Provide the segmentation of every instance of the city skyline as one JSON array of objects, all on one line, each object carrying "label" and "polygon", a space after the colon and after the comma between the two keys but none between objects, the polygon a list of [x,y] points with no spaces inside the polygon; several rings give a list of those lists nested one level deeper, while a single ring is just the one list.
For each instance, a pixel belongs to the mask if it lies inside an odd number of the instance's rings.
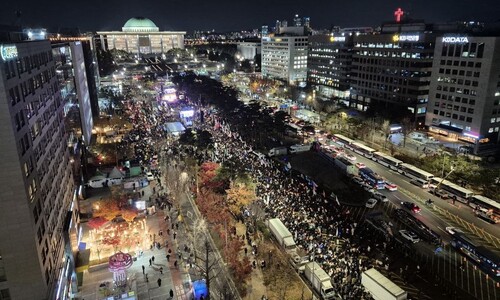
[{"label": "city skyline", "polygon": [[[333,1],[326,3],[318,1],[299,3],[276,1],[272,3],[261,1],[232,3],[226,0],[218,0],[210,2],[202,2],[194,0],[181,1],[175,0],[163,3],[156,3],[152,1],[128,2],[112,0],[104,2],[93,0],[86,2],[85,6],[74,6],[71,2],[54,1],[48,6],[44,3],[29,0],[21,3],[9,2],[4,5],[0,15],[1,24],[15,24],[33,28],[40,27],[47,28],[51,31],[56,31],[60,28],[77,27],[82,31],[113,30],[119,29],[129,17],[142,16],[151,19],[163,30],[215,30],[220,32],[258,28],[262,25],[272,25],[278,19],[291,21],[294,14],[310,17],[312,28],[328,28],[332,26],[350,27],[359,26],[377,26],[382,22],[394,20],[393,11],[399,7],[416,19],[423,19],[428,22],[471,21],[492,22],[499,21],[500,7],[494,0],[475,2],[462,0],[456,1],[392,1],[386,0],[375,2],[366,0],[344,3],[340,1]],[[15,11],[22,11],[21,19],[17,20]],[[232,15],[227,16],[228,10]]]}]

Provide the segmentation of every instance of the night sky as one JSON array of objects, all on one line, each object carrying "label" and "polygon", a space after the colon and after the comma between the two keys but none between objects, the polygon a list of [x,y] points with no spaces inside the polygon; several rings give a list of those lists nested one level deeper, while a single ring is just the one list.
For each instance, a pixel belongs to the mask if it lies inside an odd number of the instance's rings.
[{"label": "night sky", "polygon": [[312,28],[330,28],[333,24],[343,27],[366,26],[378,26],[381,22],[393,19],[393,12],[398,6],[409,12],[414,19],[424,19],[428,22],[438,22],[462,20],[472,20],[488,22],[500,20],[500,0],[494,0],[343,0],[226,0],[141,0],[137,1],[125,0],[19,0],[17,1],[3,1],[0,11],[0,24],[13,24],[16,20],[14,12],[18,10],[22,11],[21,24],[25,26],[48,28],[52,33],[62,27],[78,27],[81,31],[110,30],[119,30],[130,17],[143,16],[151,19],[162,30],[208,30],[225,31],[258,28],[264,24],[273,26],[277,19],[290,21],[295,13],[310,17]]}]

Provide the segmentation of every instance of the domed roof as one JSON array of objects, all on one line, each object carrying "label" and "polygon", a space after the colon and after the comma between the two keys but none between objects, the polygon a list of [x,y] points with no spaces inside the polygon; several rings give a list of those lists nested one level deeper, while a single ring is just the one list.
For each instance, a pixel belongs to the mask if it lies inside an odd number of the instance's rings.
[{"label": "domed roof", "polygon": [[154,22],[147,18],[141,17],[135,17],[130,19],[126,22],[122,28],[122,31],[126,31],[131,32],[129,31],[138,32],[144,32],[159,31],[159,29],[155,24]]}]

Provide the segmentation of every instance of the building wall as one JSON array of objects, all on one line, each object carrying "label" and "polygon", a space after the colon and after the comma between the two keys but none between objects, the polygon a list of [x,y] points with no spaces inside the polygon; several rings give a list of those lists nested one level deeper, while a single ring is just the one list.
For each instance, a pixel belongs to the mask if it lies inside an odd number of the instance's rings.
[{"label": "building wall", "polygon": [[413,33],[368,35],[354,36],[354,47],[350,97],[351,101],[350,105],[364,111],[373,101],[384,104],[388,107],[395,104],[408,109],[423,123],[427,104],[434,49],[435,35],[417,32]]},{"label": "building wall", "polygon": [[306,36],[295,37],[288,36],[262,38],[262,75],[278,79],[287,81],[291,84],[297,84],[301,82],[305,82],[307,77],[307,53],[308,37]]},{"label": "building wall", "polygon": [[185,32],[136,32],[132,33],[112,32],[99,32],[96,34],[100,35],[101,45],[109,47],[106,49],[115,49],[122,50],[140,55],[149,54],[158,54],[165,53],[169,50],[175,48],[184,48],[184,36]]},{"label": "building wall", "polygon": [[349,95],[350,81],[350,76],[352,61],[352,37],[340,35],[336,36],[328,35],[314,35],[309,38],[308,63],[308,82],[317,88],[323,96],[330,97],[334,97],[347,98]]},{"label": "building wall", "polygon": [[461,140],[470,143],[476,154],[494,151],[498,144],[500,129],[500,38],[493,37],[451,36],[437,38],[433,67],[433,74],[430,86],[430,94],[426,124],[430,130],[450,137],[457,140]]},{"label": "building wall", "polygon": [[52,299],[62,261],[64,245],[61,232],[65,214],[69,208],[74,186],[67,147],[67,136],[64,126],[62,101],[57,81],[51,47],[48,41],[16,43],[18,55],[8,61],[0,61],[0,133],[2,160],[0,160],[0,178],[4,186],[0,191],[0,248],[6,281],[0,282],[0,290],[8,289],[12,299]]},{"label": "building wall", "polygon": [[237,51],[239,51],[243,57],[245,59],[252,60],[254,59],[256,55],[261,53],[261,44],[259,43],[254,43],[242,42],[237,44]]}]

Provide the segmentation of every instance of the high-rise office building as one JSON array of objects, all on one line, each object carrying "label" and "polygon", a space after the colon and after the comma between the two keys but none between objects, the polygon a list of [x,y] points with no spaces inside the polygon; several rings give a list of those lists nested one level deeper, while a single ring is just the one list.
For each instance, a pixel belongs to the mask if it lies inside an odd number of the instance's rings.
[{"label": "high-rise office building", "polygon": [[327,34],[329,35],[313,35],[309,37],[308,62],[307,61],[308,71],[308,82],[316,88],[321,96],[329,98],[337,97],[341,99],[348,99],[350,88],[350,76],[352,61],[353,36],[349,35],[343,35],[339,34],[335,35]]},{"label": "high-rise office building", "polygon": [[266,37],[262,38],[262,63],[261,61],[262,68],[261,75],[282,80],[294,85],[298,84],[302,84],[306,82],[307,74],[307,60],[308,38],[307,36],[277,36],[273,37]]},{"label": "high-rise office building", "polygon": [[374,34],[358,35],[354,37],[354,41],[350,99],[350,106],[364,111],[371,106],[379,111],[385,110],[398,116],[405,111],[413,117],[419,127],[423,127],[428,99],[430,81],[436,34],[423,32],[403,32],[391,34]]},{"label": "high-rise office building", "polygon": [[293,19],[294,25],[292,26],[298,27],[303,26],[302,23],[302,18],[297,14],[296,14]]},{"label": "high-rise office building", "polygon": [[0,284],[0,294],[3,299],[66,299],[77,291],[77,284],[74,259],[77,251],[79,238],[77,192],[75,181],[78,177],[75,167],[79,166],[78,143],[70,144],[70,132],[64,123],[71,122],[69,114],[65,116],[65,107],[57,74],[53,50],[49,41],[23,41],[10,39],[0,41],[0,126],[0,150],[3,156],[0,162],[0,178],[4,185],[0,193]]},{"label": "high-rise office building", "polygon": [[470,152],[481,155],[489,155],[495,153],[498,149],[500,129],[500,37],[485,37],[455,34],[437,38],[430,87],[430,92],[426,124],[430,131],[470,144]]},{"label": "high-rise office building", "polygon": [[269,29],[268,25],[262,25],[261,30],[261,37],[268,36],[269,34]]}]

